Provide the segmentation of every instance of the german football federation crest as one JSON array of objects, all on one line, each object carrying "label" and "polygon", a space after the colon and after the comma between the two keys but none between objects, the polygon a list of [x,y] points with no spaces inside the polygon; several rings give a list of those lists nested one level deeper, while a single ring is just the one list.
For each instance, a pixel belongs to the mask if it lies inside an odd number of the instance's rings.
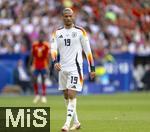
[{"label": "german football federation crest", "polygon": [[72,32],[72,36],[74,39],[77,35],[77,33],[76,32]]}]

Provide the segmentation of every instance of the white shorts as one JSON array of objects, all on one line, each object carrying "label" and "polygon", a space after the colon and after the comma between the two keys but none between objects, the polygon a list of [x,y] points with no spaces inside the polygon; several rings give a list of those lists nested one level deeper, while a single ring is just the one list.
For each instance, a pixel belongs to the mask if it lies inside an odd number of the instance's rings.
[{"label": "white shorts", "polygon": [[59,71],[59,90],[64,90],[69,89],[77,91],[81,92],[80,91],[82,90],[83,82],[83,73],[81,70],[80,72],[76,71],[70,71],[72,72],[68,71],[70,72],[66,71]]}]

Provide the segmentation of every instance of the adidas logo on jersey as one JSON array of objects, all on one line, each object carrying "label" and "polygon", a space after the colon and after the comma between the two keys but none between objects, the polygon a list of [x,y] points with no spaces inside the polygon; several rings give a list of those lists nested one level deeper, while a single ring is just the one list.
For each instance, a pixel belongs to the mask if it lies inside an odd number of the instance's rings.
[{"label": "adidas logo on jersey", "polygon": [[59,38],[63,38],[62,34],[61,36],[60,34]]}]

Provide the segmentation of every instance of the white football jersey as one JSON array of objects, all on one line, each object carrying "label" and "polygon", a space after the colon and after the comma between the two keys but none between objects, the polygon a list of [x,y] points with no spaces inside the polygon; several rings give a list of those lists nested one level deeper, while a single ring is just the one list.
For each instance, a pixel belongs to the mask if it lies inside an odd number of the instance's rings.
[{"label": "white football jersey", "polygon": [[65,70],[70,71],[76,70],[80,67],[82,70],[82,66],[83,60],[82,51],[84,51],[86,55],[88,61],[89,67],[89,71],[91,71],[94,66],[94,62],[93,59],[89,42],[86,32],[83,28],[76,26],[71,27],[73,28],[68,29],[64,28],[64,27],[57,30],[53,33],[51,43],[51,52],[53,61],[56,61],[57,59],[57,52],[59,52],[60,58],[61,69],[65,71]]}]

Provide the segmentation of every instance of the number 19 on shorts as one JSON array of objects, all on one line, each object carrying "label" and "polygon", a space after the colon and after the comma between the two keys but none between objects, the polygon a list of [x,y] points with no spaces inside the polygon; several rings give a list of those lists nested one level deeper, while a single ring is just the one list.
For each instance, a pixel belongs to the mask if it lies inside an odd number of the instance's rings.
[{"label": "number 19 on shorts", "polygon": [[71,84],[77,84],[78,80],[78,77],[72,76],[71,77]]}]

